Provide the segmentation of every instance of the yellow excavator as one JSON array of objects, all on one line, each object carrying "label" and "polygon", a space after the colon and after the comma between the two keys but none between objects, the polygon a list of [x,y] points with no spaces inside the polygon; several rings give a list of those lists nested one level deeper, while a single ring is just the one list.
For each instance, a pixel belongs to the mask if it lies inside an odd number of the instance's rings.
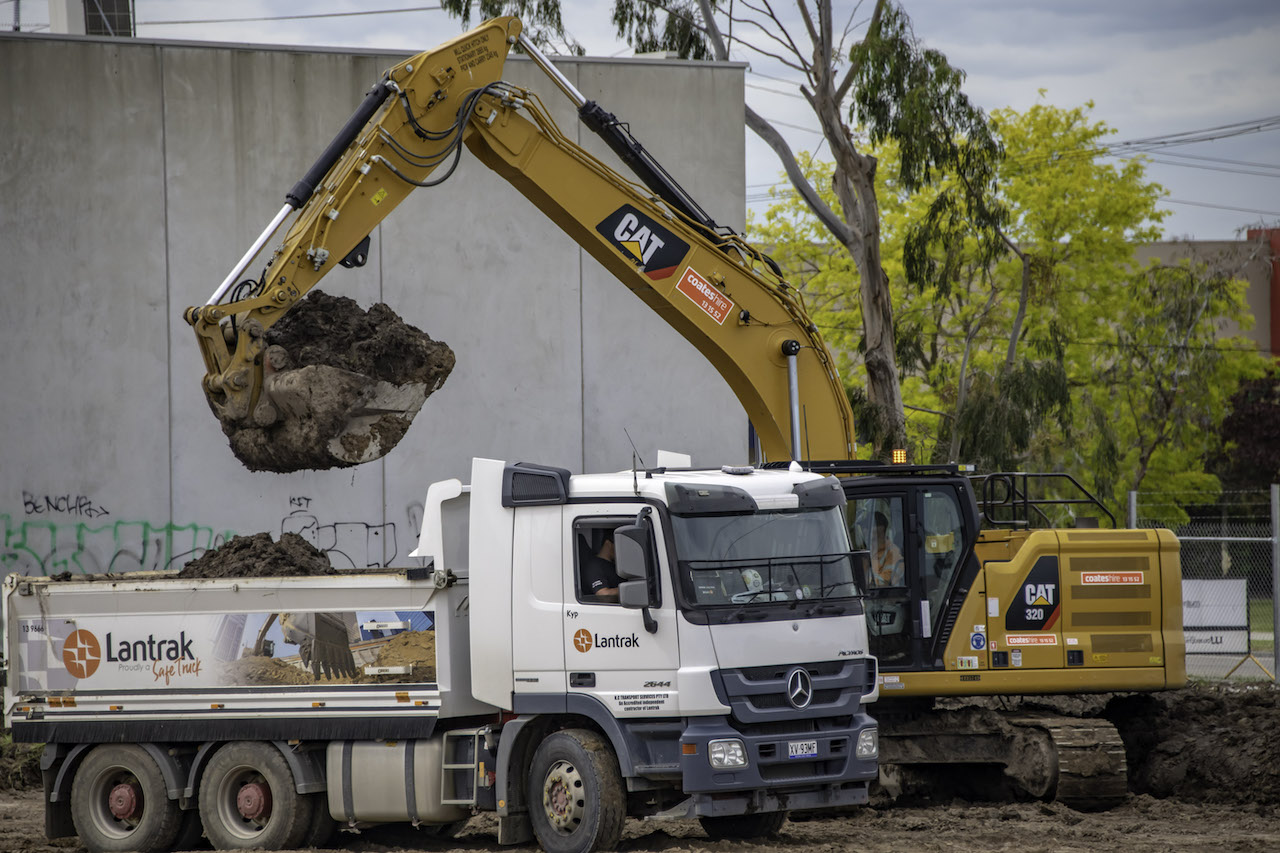
[{"label": "yellow excavator", "polygon": [[[368,250],[368,235],[411,191],[447,178],[463,145],[516,188],[710,360],[743,404],[769,461],[800,464],[843,478],[853,545],[871,555],[863,585],[880,670],[882,763],[889,788],[920,772],[963,778],[969,791],[985,775],[1019,796],[1059,799],[1079,807],[1104,808],[1125,797],[1125,752],[1116,728],[1103,719],[1061,716],[1022,700],[1013,712],[959,701],[983,696],[996,705],[1025,697],[1161,690],[1185,684],[1178,542],[1169,531],[1101,529],[1078,508],[1090,498],[1033,499],[1026,474],[971,477],[957,466],[892,465],[856,461],[853,416],[832,356],[794,288],[772,260],[711,219],[634,138],[625,124],[584,96],[522,35],[519,20],[505,16],[388,69],[310,170],[286,195],[286,203],[205,305],[186,310],[206,363],[205,394],[223,423],[270,424],[298,416],[303,381],[267,353],[268,329],[336,265],[358,265]],[[412,418],[426,394],[351,374],[345,410],[322,439],[340,464],[376,459],[391,448],[379,440],[384,420]],[[533,92],[501,81],[506,55],[518,43],[642,183],[627,180],[561,133]],[[223,304],[249,266],[295,211],[294,221],[246,298]],[[1081,518],[1075,528],[1043,529],[1063,518]]]}]

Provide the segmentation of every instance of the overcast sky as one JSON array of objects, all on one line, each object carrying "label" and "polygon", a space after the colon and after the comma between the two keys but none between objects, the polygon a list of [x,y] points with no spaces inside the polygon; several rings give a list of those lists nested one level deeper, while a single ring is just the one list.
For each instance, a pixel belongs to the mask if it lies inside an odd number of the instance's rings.
[{"label": "overcast sky", "polygon": [[[1027,108],[1038,100],[1066,108],[1094,101],[1094,116],[1116,130],[1112,140],[1123,141],[1280,118],[1280,0],[902,0],[920,38],[968,73],[965,90],[981,108]],[[460,31],[459,22],[420,0],[136,0],[139,37],[366,48],[411,53],[433,46]],[[1280,126],[1264,130],[1160,151],[1149,166],[1149,175],[1168,189],[1166,235],[1202,239],[1233,239],[1239,229],[1260,223],[1280,224]],[[734,58],[749,62],[747,98],[754,109],[777,124],[795,150],[813,150],[822,140],[810,111],[795,89],[798,73],[757,54],[736,51]],[[607,0],[562,0],[567,28],[592,56],[630,56],[632,51],[614,36]],[[780,167],[771,150],[746,131],[748,198],[751,208],[763,210],[769,185],[779,181]],[[156,22],[300,15],[409,8],[411,12],[292,20],[173,24]],[[49,8],[45,0],[25,0],[20,4],[21,29],[48,32]],[[866,16],[854,2],[836,1],[837,22]],[[11,26],[16,0],[0,0],[0,25]],[[679,179],[679,164],[666,164]],[[633,128],[642,142],[647,129]],[[774,0],[779,10],[792,5]]]}]

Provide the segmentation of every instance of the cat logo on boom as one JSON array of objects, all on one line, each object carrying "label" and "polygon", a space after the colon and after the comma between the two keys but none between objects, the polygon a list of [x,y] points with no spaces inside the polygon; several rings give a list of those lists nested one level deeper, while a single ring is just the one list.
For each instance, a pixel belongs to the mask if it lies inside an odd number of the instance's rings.
[{"label": "cat logo on boom", "polygon": [[596,229],[599,234],[625,257],[637,266],[648,278],[656,280],[670,277],[689,250],[688,244],[648,216],[631,205],[623,205],[599,223]]}]

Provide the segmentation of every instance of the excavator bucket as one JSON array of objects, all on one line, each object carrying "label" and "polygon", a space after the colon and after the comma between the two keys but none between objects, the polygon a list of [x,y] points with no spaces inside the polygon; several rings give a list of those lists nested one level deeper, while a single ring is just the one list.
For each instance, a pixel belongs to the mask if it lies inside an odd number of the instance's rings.
[{"label": "excavator bucket", "polygon": [[404,322],[388,306],[377,304],[365,312],[352,300],[315,290],[266,331],[261,392],[250,419],[235,419],[220,413],[220,420],[236,457],[250,470],[284,472],[354,466],[380,458],[397,445],[429,395],[440,388],[454,366],[454,354],[449,347]]}]

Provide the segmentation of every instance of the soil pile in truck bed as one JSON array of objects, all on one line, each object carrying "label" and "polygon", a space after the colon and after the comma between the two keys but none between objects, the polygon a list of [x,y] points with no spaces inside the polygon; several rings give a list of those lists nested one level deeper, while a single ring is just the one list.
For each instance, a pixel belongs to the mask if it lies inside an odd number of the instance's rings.
[{"label": "soil pile in truck bed", "polygon": [[295,533],[283,533],[278,542],[272,541],[270,534],[263,532],[249,536],[236,536],[223,545],[186,564],[177,574],[182,578],[216,578],[306,576],[336,574],[326,554]]},{"label": "soil pile in truck bed", "polygon": [[276,404],[278,418],[267,426],[221,421],[235,456],[250,470],[282,472],[347,467],[382,456],[399,442],[424,399],[440,387],[455,366],[455,356],[450,347],[402,320],[390,307],[378,302],[365,311],[352,299],[313,290],[265,332],[268,364],[263,393]]}]

